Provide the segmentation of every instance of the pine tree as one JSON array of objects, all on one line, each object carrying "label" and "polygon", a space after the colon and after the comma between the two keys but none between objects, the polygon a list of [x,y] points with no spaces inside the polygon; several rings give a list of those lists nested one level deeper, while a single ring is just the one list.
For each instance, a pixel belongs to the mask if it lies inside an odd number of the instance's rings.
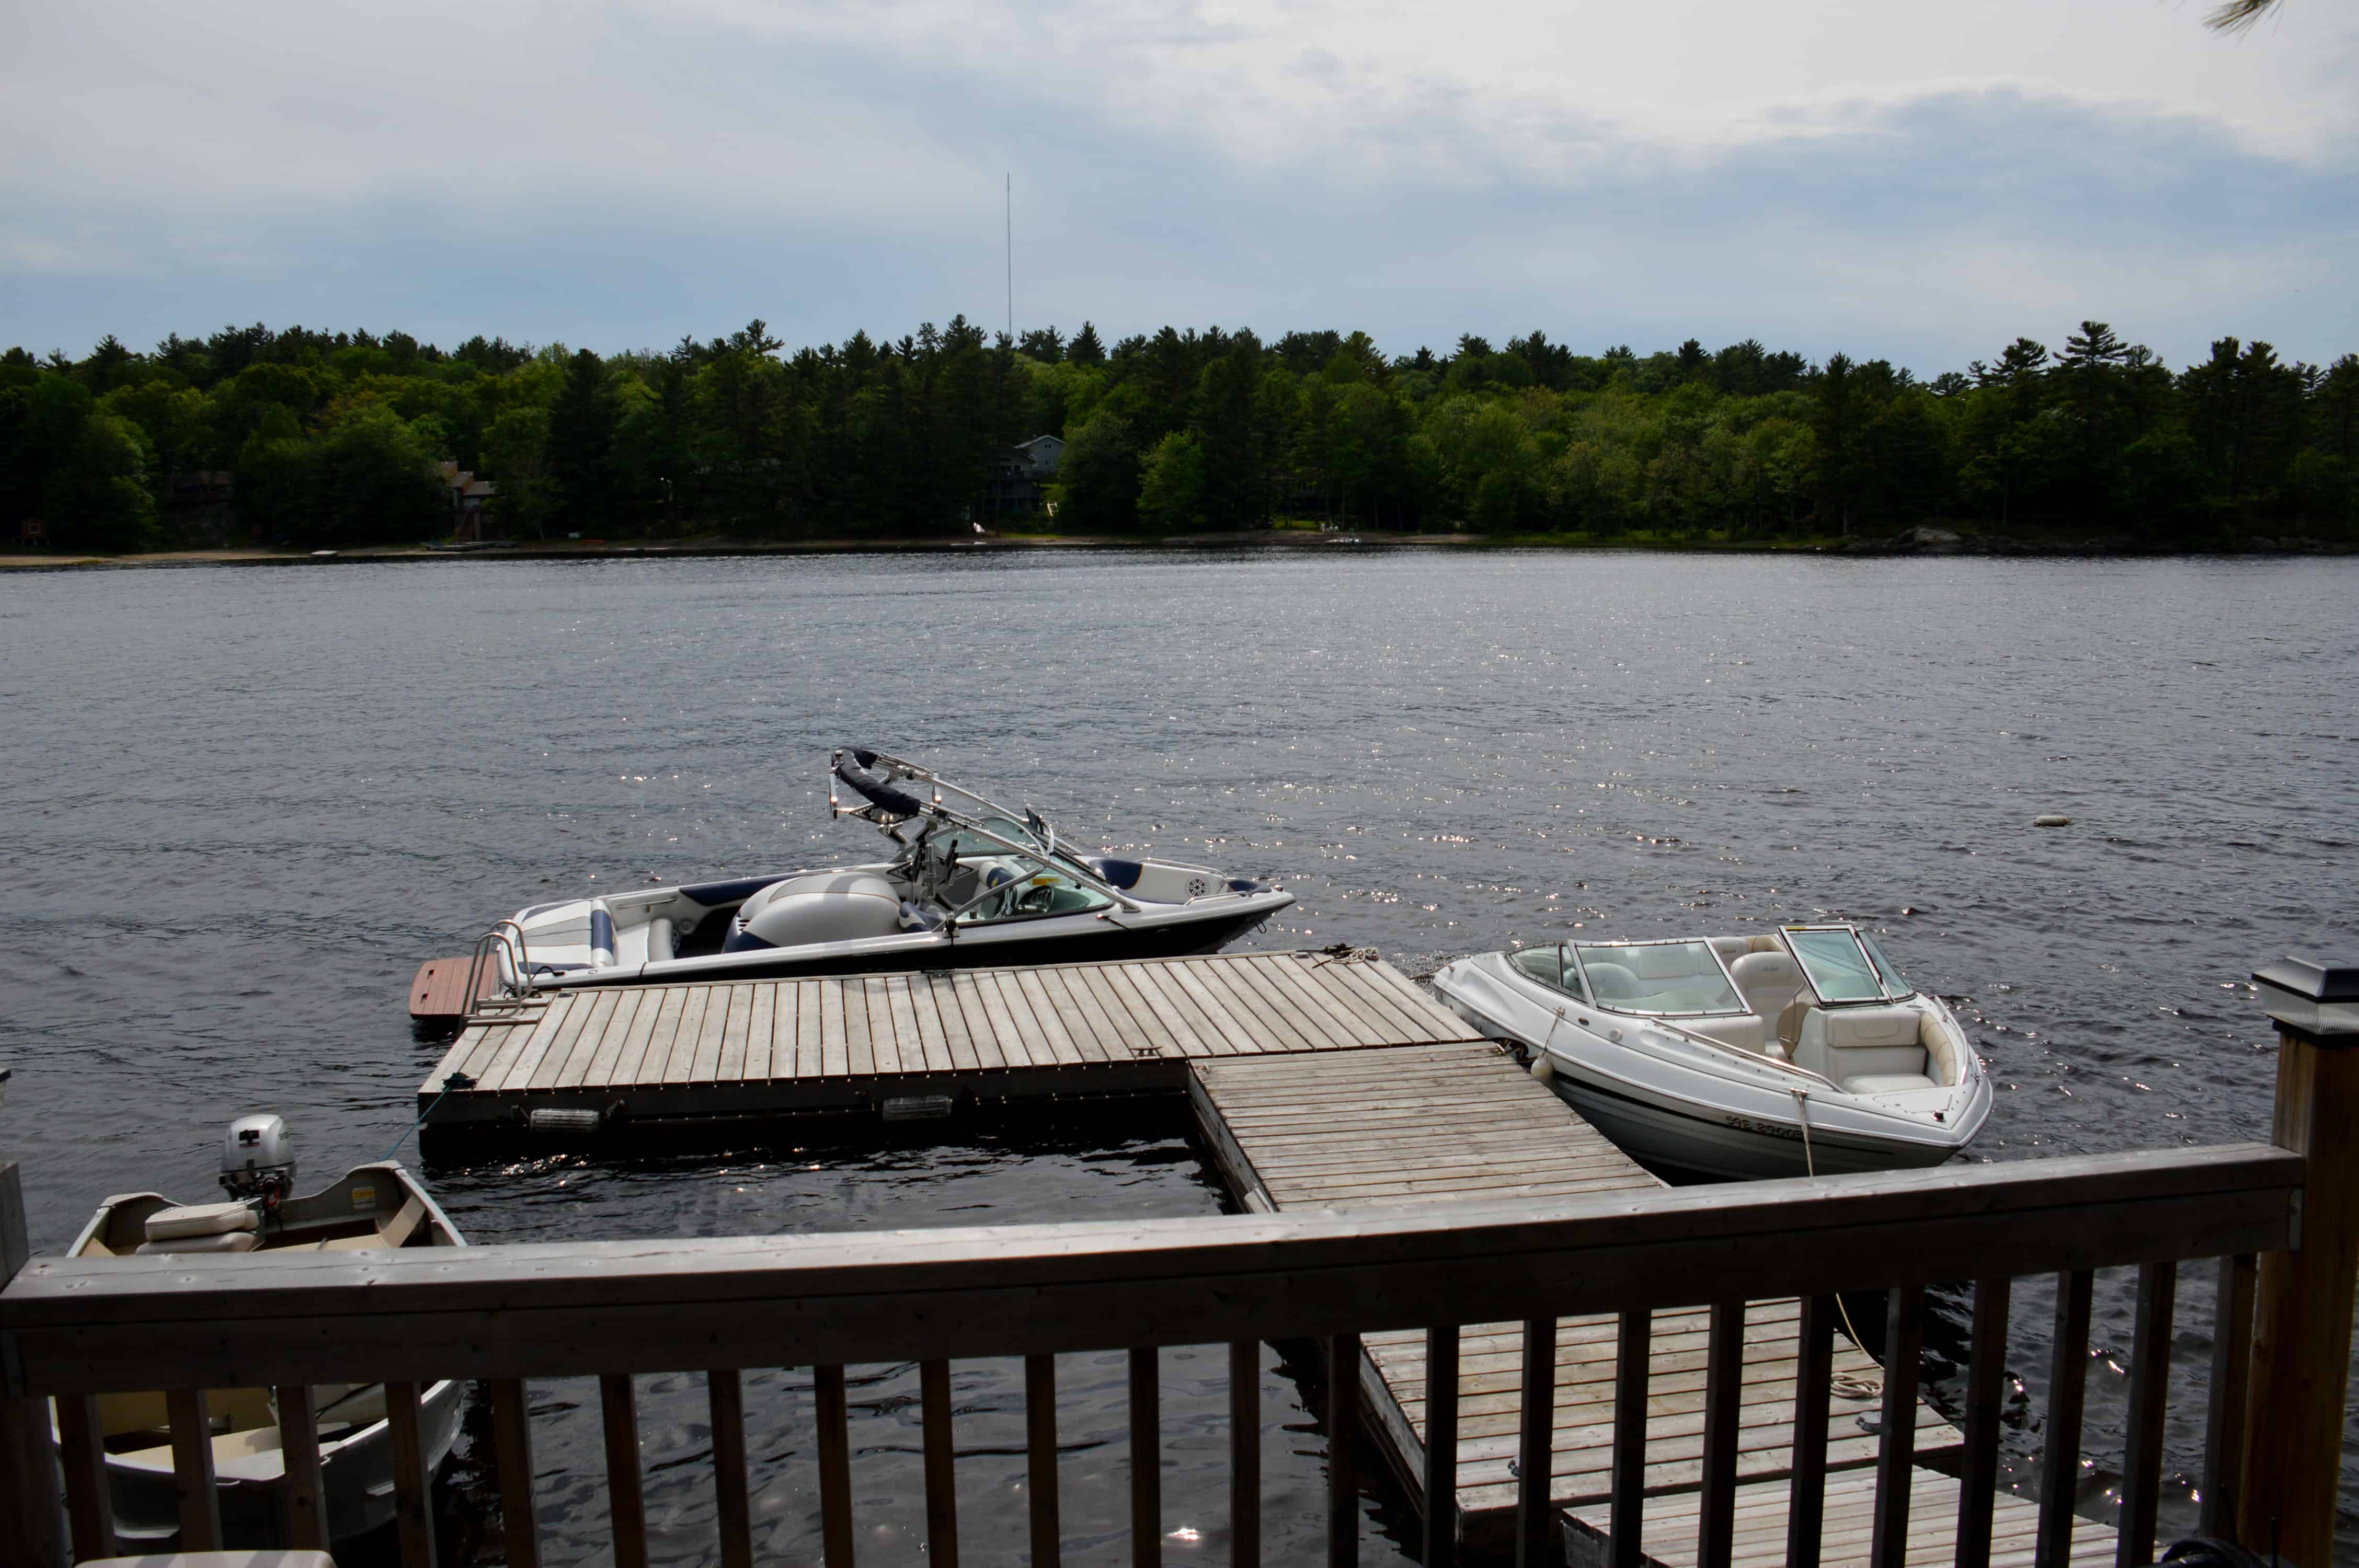
[{"label": "pine tree", "polygon": [[2106,323],[2084,319],[2078,333],[2068,337],[2064,352],[2053,373],[2061,383],[2065,408],[2075,427],[2079,471],[2076,483],[2080,504],[2093,514],[2103,508],[2113,487],[2114,466],[2123,439],[2120,409],[2123,390],[2121,366],[2129,351]]},{"label": "pine tree", "polygon": [[602,527],[614,516],[614,481],[612,460],[618,416],[603,363],[595,352],[583,348],[568,360],[565,377],[550,410],[547,467],[562,514],[578,528],[587,531]]}]

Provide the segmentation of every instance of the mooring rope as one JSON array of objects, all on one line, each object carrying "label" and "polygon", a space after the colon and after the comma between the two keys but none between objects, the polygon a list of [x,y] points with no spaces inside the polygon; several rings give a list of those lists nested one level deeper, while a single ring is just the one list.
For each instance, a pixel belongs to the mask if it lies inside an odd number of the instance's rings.
[{"label": "mooring rope", "polygon": [[[1880,1398],[1883,1390],[1882,1378],[1872,1379],[1835,1372],[1830,1379],[1830,1390],[1847,1399],[1872,1400]],[[1805,1152],[1807,1173],[1815,1179],[1815,1163],[1808,1112],[1809,1090],[1794,1087],[1788,1090],[1797,1102]],[[1865,1348],[1860,1335],[1849,1317],[1839,1291],[1834,1297],[1843,1326],[1856,1346]]]},{"label": "mooring rope", "polygon": [[443,1079],[440,1091],[407,1130],[397,1139],[378,1162],[390,1162],[401,1146],[426,1120],[447,1095],[454,1090],[473,1087],[476,1080],[462,1072],[454,1071]]}]

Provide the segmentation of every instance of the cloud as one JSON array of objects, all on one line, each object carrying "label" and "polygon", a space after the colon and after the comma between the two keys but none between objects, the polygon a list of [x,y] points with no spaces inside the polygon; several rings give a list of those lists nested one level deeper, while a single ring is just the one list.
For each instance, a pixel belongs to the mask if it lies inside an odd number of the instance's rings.
[{"label": "cloud", "polygon": [[1538,328],[1584,347],[1756,338],[1818,355],[1838,347],[1937,370],[2096,315],[2180,361],[2230,330],[2316,359],[2359,344],[2359,312],[2332,282],[2355,238],[2348,32],[2223,43],[2183,10],[2104,0],[2068,8],[1996,0],[1901,25],[1894,6],[1756,7],[1708,1],[1502,10],[1474,29],[1428,5],[1048,5],[1018,10],[929,0],[852,8],[715,0],[560,9],[489,0],[363,17],[318,7],[71,8],[21,16],[0,72],[0,340],[76,351],[109,330],[138,341],[237,319],[406,329],[449,343],[477,330],[616,349],[724,331],[758,313],[792,343],[911,328],[962,310],[994,326],[1002,314],[1000,176],[1016,173],[1018,324],[1363,326],[1393,350]]}]

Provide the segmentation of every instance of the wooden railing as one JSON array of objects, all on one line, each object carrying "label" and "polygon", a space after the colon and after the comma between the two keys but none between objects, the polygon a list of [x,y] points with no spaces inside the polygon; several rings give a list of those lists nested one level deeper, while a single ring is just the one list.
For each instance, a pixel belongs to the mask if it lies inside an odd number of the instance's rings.
[{"label": "wooden railing", "polygon": [[[319,1537],[318,1468],[302,1390],[314,1382],[385,1381],[389,1389],[406,1563],[433,1561],[416,1401],[423,1386],[448,1376],[489,1383],[508,1562],[538,1562],[523,1379],[593,1375],[601,1379],[614,1561],[636,1568],[647,1557],[633,1374],[709,1369],[721,1563],[750,1563],[741,1368],[814,1366],[827,1562],[850,1563],[853,1539],[842,1367],[919,1359],[929,1560],[956,1563],[948,1360],[1026,1357],[1034,1563],[1058,1563],[1053,1353],[1127,1348],[1133,1455],[1157,1453],[1158,1350],[1172,1345],[1232,1344],[1234,1561],[1256,1562],[1258,1341],[1325,1340],[1334,1433],[1352,1430],[1360,1333],[1426,1326],[1438,1368],[1451,1365],[1458,1323],[1525,1321],[1519,1559],[1555,1561],[1549,1481],[1556,1319],[1580,1312],[1621,1314],[1622,1369],[1614,1440],[1613,1553],[1639,1562],[1648,1314],[1664,1307],[1711,1304],[1701,1560],[1729,1559],[1744,1298],[1804,1297],[1794,1466],[1791,1561],[1816,1562],[1835,1291],[1886,1289],[1888,1342],[1873,1561],[1897,1564],[1907,1533],[1923,1290],[1933,1281],[1977,1280],[1959,1561],[1984,1561],[1995,1474],[2008,1277],[2060,1274],[2040,1541],[2059,1552],[2071,1533],[2092,1270],[2141,1268],[2121,1562],[2150,1558],[2175,1271],[2189,1260],[2225,1258],[2205,1509],[2217,1520],[2234,1490],[2252,1261],[2296,1243],[2305,1162],[2267,1144],[1495,1206],[745,1239],[498,1246],[358,1255],[34,1261],[0,1295],[12,1395],[21,1408],[59,1400],[74,1553],[102,1556],[111,1545],[92,1403],[103,1391],[169,1389],[187,1543],[214,1537],[201,1388],[270,1386],[279,1390],[297,1540]],[[1455,1380],[1441,1375],[1430,1397],[1428,1564],[1453,1561]],[[1346,1440],[1331,1464],[1331,1562],[1354,1562],[1359,1509]],[[1134,1560],[1156,1562],[1161,1535],[1156,1463],[1133,1464]]]}]

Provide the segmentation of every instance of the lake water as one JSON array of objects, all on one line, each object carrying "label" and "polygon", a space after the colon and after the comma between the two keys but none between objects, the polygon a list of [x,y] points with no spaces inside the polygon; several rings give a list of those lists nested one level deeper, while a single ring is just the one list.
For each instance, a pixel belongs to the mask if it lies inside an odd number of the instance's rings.
[{"label": "lake water", "polygon": [[[547,895],[871,855],[872,830],[826,819],[822,762],[831,743],[881,745],[1041,806],[1070,838],[1283,878],[1302,901],[1255,945],[1372,944],[1413,974],[1457,954],[1582,932],[1627,936],[1832,914],[1872,922],[1915,979],[1959,1005],[2001,1087],[1976,1159],[2003,1160],[2264,1136],[2275,1048],[2245,977],[2285,952],[2359,953],[2359,560],[1865,560],[1345,550],[1317,554],[1059,554],[400,565],[0,575],[2,1060],[15,1064],[0,1150],[22,1161],[35,1247],[61,1248],[103,1194],[151,1187],[202,1202],[223,1123],[269,1108],[297,1129],[309,1184],[396,1144],[439,1046],[412,1038],[401,997],[419,960],[462,950],[490,918]],[[1218,1211],[1223,1199],[1180,1118],[1128,1108],[844,1147],[779,1142],[621,1162],[554,1155],[434,1171],[436,1191],[475,1241],[706,1235]],[[1166,1355],[1167,1542],[1172,1561],[1223,1561],[1224,1360],[1213,1350]],[[968,1562],[1016,1561],[1023,1519],[1020,1375],[1007,1363],[958,1368],[961,1508]],[[1076,1559],[1114,1555],[1127,1523],[1121,1359],[1074,1356],[1062,1366],[1067,1538]],[[884,1556],[905,1560],[923,1536],[914,1367],[861,1368],[853,1394],[860,1527]],[[642,1422],[658,1560],[708,1562],[712,1532],[700,1380],[643,1379]],[[808,1373],[749,1378],[756,1518],[766,1552],[816,1556]],[[605,1560],[594,1388],[534,1385],[549,1561]],[[1265,1366],[1271,1562],[1315,1551],[1327,1440],[1310,1379],[1270,1350]],[[2092,1351],[2091,1495],[2119,1464],[2128,1281],[2104,1276]],[[2198,1463],[2211,1290],[2183,1281],[2169,1462]],[[2039,1408],[2050,1296],[2021,1281],[2010,1362]],[[446,1507],[456,1556],[484,1555],[483,1477],[462,1463]],[[1372,1485],[1367,1562],[1396,1561],[1413,1531],[1397,1494]],[[2037,1452],[2037,1421],[2008,1435],[2017,1460]]]}]

